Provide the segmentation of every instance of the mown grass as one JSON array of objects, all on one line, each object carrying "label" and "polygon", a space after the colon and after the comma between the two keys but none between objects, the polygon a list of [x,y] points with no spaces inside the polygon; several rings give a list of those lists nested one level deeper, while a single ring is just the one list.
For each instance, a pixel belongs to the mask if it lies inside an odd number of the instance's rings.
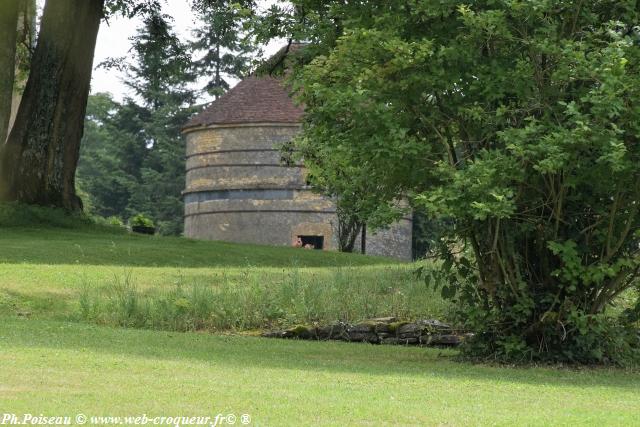
[{"label": "mown grass", "polygon": [[223,242],[208,242],[175,237],[162,237],[137,235],[118,231],[73,230],[40,228],[2,228],[0,232],[0,263],[55,264],[70,264],[142,267],[168,266],[186,268],[213,267],[293,267],[362,266],[373,265],[398,264],[395,260],[383,258],[323,251],[312,251],[283,247],[279,248],[257,245],[245,245]]},{"label": "mown grass", "polygon": [[[71,216],[54,210],[33,208],[6,212],[6,205],[0,204],[0,263],[57,264],[107,265],[143,267],[169,266],[187,268],[210,267],[292,267],[363,266],[370,265],[399,264],[396,260],[384,258],[324,251],[311,251],[294,248],[201,241],[176,237],[147,236],[130,233],[123,229],[95,223],[86,218]],[[50,215],[45,223],[36,222],[45,217],[49,211]]]},{"label": "mown grass", "polygon": [[637,416],[640,411],[640,373],[632,371],[601,369],[573,370],[545,368],[509,368],[474,365],[452,361],[453,351],[324,342],[289,341],[192,333],[176,333],[118,329],[63,322],[12,319],[0,319],[0,406],[3,412],[54,415],[121,416],[146,414],[150,416],[214,416],[218,413],[250,414],[255,426],[305,426],[309,425],[468,426],[488,425],[505,426],[614,426],[637,425]]}]

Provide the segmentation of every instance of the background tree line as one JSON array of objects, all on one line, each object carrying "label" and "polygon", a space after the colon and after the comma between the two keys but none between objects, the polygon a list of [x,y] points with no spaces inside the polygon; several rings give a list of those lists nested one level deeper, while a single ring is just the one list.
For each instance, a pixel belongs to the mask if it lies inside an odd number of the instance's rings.
[{"label": "background tree line", "polygon": [[[179,234],[182,227],[181,191],[184,185],[184,143],[180,137],[180,128],[193,111],[194,100],[203,92],[217,97],[229,88],[230,79],[240,78],[248,71],[254,48],[244,27],[253,14],[254,1],[193,0],[190,4],[193,12],[200,20],[190,41],[180,41],[173,31],[170,17],[162,14],[162,2],[158,0],[126,1],[122,0],[46,1],[37,35],[35,2],[31,0],[6,0],[0,7],[0,200],[62,207],[73,211],[82,209],[83,201],[76,193],[76,179],[88,211],[96,214],[117,216],[126,221],[133,213],[142,212],[156,219],[162,233]],[[101,21],[115,15],[128,17],[141,16],[143,24],[133,39],[132,61],[117,59],[104,65],[124,69],[131,96],[120,103],[103,94],[88,98],[96,39]],[[196,76],[210,76],[204,88],[192,88]],[[11,102],[14,92],[22,97],[20,104]],[[9,134],[9,123],[13,116],[15,122]]]},{"label": "background tree line", "polygon": [[[243,6],[226,2],[192,2],[193,12],[199,19],[193,31],[191,40],[179,40],[172,27],[171,17],[163,15],[159,10],[153,10],[144,17],[141,27],[132,39],[132,60],[114,59],[103,65],[125,72],[125,83],[133,95],[118,103],[108,94],[90,95],[77,175],[78,185],[88,203],[85,210],[104,217],[116,216],[123,222],[140,212],[154,220],[159,233],[178,235],[182,232],[184,207],[181,194],[185,180],[184,159],[185,143],[180,130],[191,114],[199,109],[193,105],[200,96],[217,97],[229,89],[232,79],[240,79],[248,72],[255,50],[255,45],[243,27],[250,15],[248,3]],[[203,84],[202,88],[195,85],[197,79]]]}]

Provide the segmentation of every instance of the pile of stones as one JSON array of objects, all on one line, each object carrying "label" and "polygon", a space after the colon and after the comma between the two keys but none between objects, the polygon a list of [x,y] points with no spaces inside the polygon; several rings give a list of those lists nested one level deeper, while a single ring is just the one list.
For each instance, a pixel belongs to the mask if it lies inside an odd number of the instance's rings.
[{"label": "pile of stones", "polygon": [[356,324],[340,322],[325,326],[298,326],[290,329],[266,332],[261,335],[268,338],[281,338],[311,340],[337,340],[353,342],[366,342],[374,344],[436,346],[444,346],[449,347],[458,346],[468,336],[457,332],[450,326],[435,319],[426,319],[409,322],[404,322],[392,317],[370,319]]}]

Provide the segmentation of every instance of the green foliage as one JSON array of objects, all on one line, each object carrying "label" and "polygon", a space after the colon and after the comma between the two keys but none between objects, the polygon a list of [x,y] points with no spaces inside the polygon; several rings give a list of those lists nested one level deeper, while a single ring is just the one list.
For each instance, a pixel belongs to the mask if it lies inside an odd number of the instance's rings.
[{"label": "green foliage", "polygon": [[436,220],[430,218],[422,211],[414,211],[413,219],[412,240],[413,252],[415,259],[437,256],[442,239],[447,233],[452,224],[451,220],[444,219]]},{"label": "green foliage", "polygon": [[131,218],[130,218],[129,222],[132,227],[137,226],[153,228],[155,225],[152,219],[149,218],[143,214],[136,214],[136,215]]},{"label": "green foliage", "polygon": [[90,205],[88,212],[106,217],[117,216],[122,219],[129,217],[130,200],[140,180],[140,168],[147,151],[144,141],[137,132],[140,125],[140,109],[130,102],[123,104],[114,101],[109,94],[97,94],[89,96],[84,135],[82,142],[80,159],[77,171],[77,186],[85,192],[86,196],[82,194],[85,206]]},{"label": "green foliage", "polygon": [[232,1],[192,0],[192,7],[198,18],[199,22],[192,32],[193,40],[190,44],[190,49],[198,56],[193,62],[193,70],[199,76],[208,76],[208,81],[202,90],[211,96],[218,97],[229,89],[232,79],[240,79],[246,76],[249,72],[252,56],[255,52],[255,43],[247,29],[256,4],[254,0]]},{"label": "green foliage", "polygon": [[185,143],[179,132],[191,113],[194,95],[187,85],[194,77],[190,70],[191,64],[187,47],[176,37],[166,16],[156,12],[148,14],[133,41],[134,61],[129,65],[127,85],[132,89],[137,99],[127,99],[122,104],[115,101],[107,94],[98,94],[90,97],[78,175],[79,185],[89,194],[96,214],[103,216],[118,216],[121,220],[141,211],[156,219],[158,232],[165,235],[180,235],[183,227],[183,206],[181,193],[184,187],[185,166],[184,161]]},{"label": "green foliage", "polygon": [[195,78],[190,70],[191,62],[187,46],[178,39],[166,17],[162,15],[151,15],[134,38],[133,49],[136,54],[136,60],[129,70],[131,88],[144,101],[140,108],[140,127],[136,130],[138,136],[144,140],[146,155],[140,164],[138,184],[131,195],[129,211],[135,209],[156,219],[159,233],[167,235],[178,235],[182,232],[183,222],[183,206],[181,194],[184,187],[185,168],[184,163],[185,143],[180,131],[192,112],[191,106],[194,100],[194,94],[186,85]]},{"label": "green foliage", "polygon": [[119,15],[124,17],[131,18],[142,15],[146,15],[158,12],[161,8],[161,0],[139,0],[135,1],[127,0],[105,0],[105,17],[108,18],[113,15]]},{"label": "green foliage", "polygon": [[374,231],[400,218],[407,211],[401,207],[401,201],[396,199],[397,189],[386,189],[378,184],[370,169],[361,164],[357,166],[349,163],[354,160],[349,158],[348,150],[342,150],[340,144],[336,147],[328,144],[321,146],[314,142],[329,136],[322,131],[314,133],[318,128],[307,128],[305,134],[292,142],[293,156],[300,162],[304,161],[308,171],[307,179],[313,190],[335,199],[338,221],[338,236],[340,251],[353,252],[355,241],[365,226]]},{"label": "green foliage", "polygon": [[171,23],[172,18],[159,12],[155,12],[145,16],[141,27],[132,39],[133,61],[129,62],[126,68],[128,77],[125,83],[142,102],[150,112],[155,112],[165,106],[173,109],[193,103],[193,94],[186,85],[195,78],[190,72],[191,60],[188,48],[177,36],[174,32]]},{"label": "green foliage", "polygon": [[[416,0],[397,2],[319,2],[298,0],[288,15],[286,9],[274,8],[264,21],[289,23],[283,27],[295,37],[316,41],[316,58],[292,76],[300,100],[307,107],[302,147],[316,176],[335,176],[337,192],[350,192],[350,177],[367,177],[374,184],[359,198],[377,205],[405,196],[430,218],[452,222],[440,245],[447,280],[443,295],[457,299],[468,327],[478,332],[478,346],[468,349],[475,356],[507,359],[625,363],[639,345],[625,319],[606,319],[601,314],[620,294],[635,286],[639,269],[640,129],[640,37],[637,1],[478,1],[471,2]],[[586,348],[596,342],[603,344],[590,354]]]},{"label": "green foliage", "polygon": [[117,227],[125,228],[124,227],[124,223],[120,218],[112,216],[112,217],[105,218],[105,222],[110,225]]}]

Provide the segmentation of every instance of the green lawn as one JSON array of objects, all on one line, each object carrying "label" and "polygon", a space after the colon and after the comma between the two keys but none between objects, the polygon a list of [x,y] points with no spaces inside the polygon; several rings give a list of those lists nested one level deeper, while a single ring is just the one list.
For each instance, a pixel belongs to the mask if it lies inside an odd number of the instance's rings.
[{"label": "green lawn", "polygon": [[115,329],[63,322],[2,319],[0,329],[0,412],[75,416],[78,412],[91,416],[207,416],[219,413],[250,414],[255,425],[270,426],[343,425],[440,425],[463,426],[489,425],[610,426],[637,425],[640,411],[640,374],[618,370],[572,370],[541,368],[517,369],[469,365],[451,360],[452,352],[427,349],[327,342],[323,343],[198,334]]},{"label": "green lawn", "polygon": [[198,241],[184,238],[145,236],[94,228],[69,229],[59,228],[28,228],[14,227],[2,228],[0,223],[0,263],[110,265],[110,266],[203,268],[214,267],[313,267],[359,266],[389,264],[398,264],[395,260],[383,258],[323,251],[313,251],[282,247],[278,248],[256,245],[243,245],[231,243]]},{"label": "green lawn", "polygon": [[[90,227],[76,229],[0,227],[0,413],[106,416],[214,416],[219,413],[250,414],[254,425],[569,425],[634,425],[640,409],[640,375],[639,371],[598,369],[504,368],[455,362],[455,351],[340,343],[267,340],[236,333],[274,322],[279,325],[340,318],[352,321],[376,315],[443,318],[448,306],[413,276],[414,266],[378,258],[267,247],[136,236]],[[209,310],[200,314],[210,320],[208,332],[176,332],[165,329],[187,330],[192,318],[170,318],[188,323],[138,323],[140,316],[161,315],[158,306],[182,315],[206,303]],[[136,312],[124,314],[123,289],[136,298]],[[98,307],[93,315],[81,316],[83,304]],[[155,330],[98,326],[94,324],[129,325]],[[241,323],[224,323],[230,319],[243,319]]]},{"label": "green lawn", "polygon": [[[316,321],[331,322],[336,320],[357,321],[365,318],[391,315],[406,318],[443,316],[446,307],[440,297],[414,276],[415,266],[385,258],[288,248],[200,241],[178,238],[141,236],[89,227],[78,229],[47,228],[35,229],[9,227],[0,229],[0,315],[26,314],[34,318],[56,320],[82,319],[101,324],[141,326],[159,329],[249,330],[273,325],[279,327]],[[134,296],[136,311],[132,312],[127,300],[121,298],[123,292]],[[81,308],[81,300],[91,306]],[[147,322],[151,314],[157,321]]]}]

